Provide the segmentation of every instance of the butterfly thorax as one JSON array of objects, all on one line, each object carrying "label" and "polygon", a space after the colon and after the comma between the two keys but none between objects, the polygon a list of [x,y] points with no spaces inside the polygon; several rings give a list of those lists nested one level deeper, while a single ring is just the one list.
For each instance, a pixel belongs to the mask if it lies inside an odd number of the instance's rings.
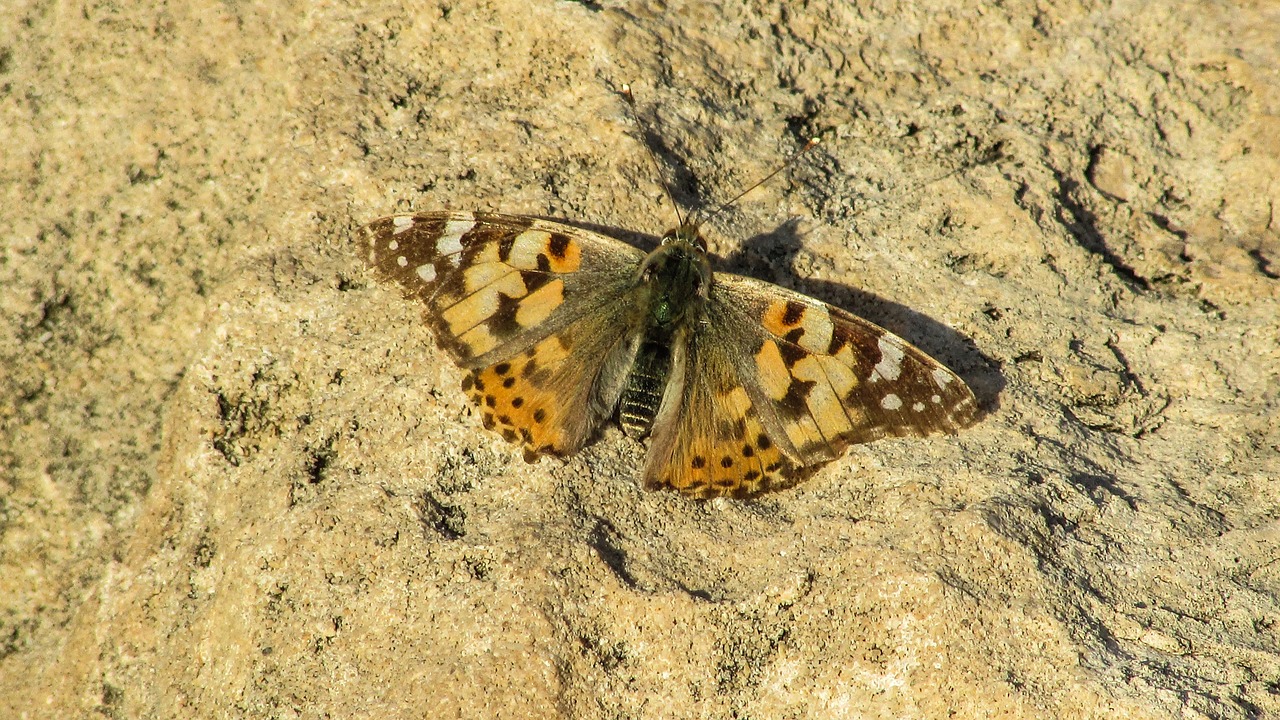
[{"label": "butterfly thorax", "polygon": [[637,272],[637,289],[648,297],[640,305],[648,308],[648,327],[657,330],[674,329],[690,317],[697,314],[706,298],[711,281],[711,270],[706,256],[705,243],[694,227],[683,225],[666,233],[660,246],[642,261]]},{"label": "butterfly thorax", "polygon": [[706,255],[705,242],[691,223],[665,233],[662,244],[644,259],[637,270],[635,290],[641,300],[637,305],[646,313],[637,324],[638,347],[619,402],[618,411],[620,423],[628,435],[639,438],[647,434],[660,408],[676,358],[683,356],[691,335],[695,330],[713,278]]}]

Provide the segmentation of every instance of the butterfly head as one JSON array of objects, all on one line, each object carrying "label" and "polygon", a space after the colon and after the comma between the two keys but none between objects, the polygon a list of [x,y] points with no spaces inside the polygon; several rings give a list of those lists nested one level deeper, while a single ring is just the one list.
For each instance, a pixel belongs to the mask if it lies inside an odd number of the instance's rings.
[{"label": "butterfly head", "polygon": [[706,251],[706,244],[694,223],[684,223],[679,227],[669,231],[663,236],[662,244],[643,260],[637,274],[637,283],[649,296],[649,319],[654,326],[660,328],[671,327],[694,315],[706,299],[711,282],[712,274]]}]

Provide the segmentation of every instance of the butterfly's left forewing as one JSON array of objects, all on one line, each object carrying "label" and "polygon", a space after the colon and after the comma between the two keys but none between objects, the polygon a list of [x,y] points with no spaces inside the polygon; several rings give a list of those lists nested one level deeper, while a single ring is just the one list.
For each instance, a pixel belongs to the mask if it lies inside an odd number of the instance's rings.
[{"label": "butterfly's left forewing", "polygon": [[462,386],[480,410],[485,426],[524,446],[528,459],[544,453],[564,455],[578,451],[611,413],[619,391],[615,368],[626,363],[628,320],[622,298],[643,253],[616,240],[565,225],[525,217],[476,213],[442,212],[392,216],[374,221],[364,229],[368,262],[382,278],[397,281],[406,295],[424,303],[424,316],[438,341],[469,374]]}]

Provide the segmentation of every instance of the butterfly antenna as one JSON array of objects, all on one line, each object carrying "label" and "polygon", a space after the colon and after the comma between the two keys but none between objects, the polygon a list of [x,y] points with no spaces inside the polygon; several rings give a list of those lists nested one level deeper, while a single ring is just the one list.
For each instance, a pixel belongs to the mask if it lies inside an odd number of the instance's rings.
[{"label": "butterfly antenna", "polygon": [[636,103],[629,84],[624,83],[621,90],[621,94],[629,107],[634,121],[641,132],[641,142],[652,165],[655,175],[659,178],[669,203],[674,210],[680,225],[684,226],[685,222],[679,207],[675,202],[672,191],[661,171],[661,167],[653,150],[647,141],[648,129],[642,121],[636,108]]},{"label": "butterfly antenna", "polygon": [[781,172],[789,167],[810,150],[819,144],[820,139],[815,137],[808,140],[805,145],[793,154],[774,170],[733,197],[720,205],[713,211],[694,222],[699,225],[710,220],[734,204],[750,192],[768,181]]}]

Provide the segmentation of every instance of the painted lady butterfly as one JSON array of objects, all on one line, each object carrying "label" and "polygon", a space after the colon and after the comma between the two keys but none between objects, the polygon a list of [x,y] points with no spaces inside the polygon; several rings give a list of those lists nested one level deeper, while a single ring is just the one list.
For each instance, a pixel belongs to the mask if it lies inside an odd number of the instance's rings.
[{"label": "painted lady butterfly", "polygon": [[627,436],[650,439],[642,479],[647,488],[669,487],[693,497],[747,496],[796,484],[816,465],[837,458],[847,446],[885,437],[953,433],[974,423],[979,411],[972,392],[959,377],[920,350],[870,322],[796,292],[748,277],[711,273],[704,240],[692,222],[665,234],[660,247],[648,254],[612,238],[546,220],[500,214],[437,212],[379,218],[364,229],[368,261],[380,278],[397,281],[407,296],[421,301],[436,339],[469,374],[462,386],[482,413],[485,426],[522,445],[528,462],[543,454],[565,456],[577,452],[615,416]]}]

